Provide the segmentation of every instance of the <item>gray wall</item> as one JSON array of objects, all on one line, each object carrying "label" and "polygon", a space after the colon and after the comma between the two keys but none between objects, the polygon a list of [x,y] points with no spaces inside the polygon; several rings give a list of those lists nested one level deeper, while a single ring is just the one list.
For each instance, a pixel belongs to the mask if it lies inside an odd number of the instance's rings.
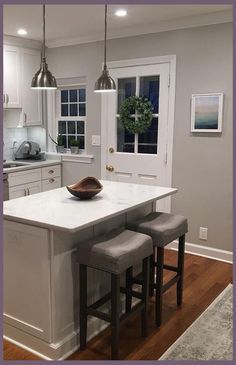
[{"label": "gray wall", "polygon": [[[108,41],[108,61],[175,54],[177,58],[175,121],[173,155],[173,181],[172,185],[180,190],[172,200],[172,208],[173,212],[186,215],[189,219],[189,232],[187,240],[189,242],[232,251],[232,23],[208,26],[112,40]],[[100,134],[100,97],[93,93],[94,82],[100,74],[103,51],[103,42],[97,42],[83,45],[64,47],[48,50],[48,63],[56,77],[67,77],[86,76],[88,81],[88,90],[87,141],[88,153],[95,154],[95,160],[91,170],[98,177],[100,173],[100,152],[98,148],[91,146],[91,134]],[[206,92],[224,92],[225,96],[224,103],[223,130],[222,134],[196,135],[190,135],[190,102],[192,93],[204,93]],[[199,226],[208,227],[208,241],[199,241]]]}]

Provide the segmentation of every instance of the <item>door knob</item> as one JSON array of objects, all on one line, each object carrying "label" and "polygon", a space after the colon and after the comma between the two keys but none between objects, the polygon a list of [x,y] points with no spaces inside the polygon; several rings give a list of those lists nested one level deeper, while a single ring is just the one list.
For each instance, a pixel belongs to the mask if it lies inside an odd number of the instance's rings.
[{"label": "door knob", "polygon": [[110,172],[113,172],[114,171],[114,167],[111,165],[106,165],[106,170]]}]

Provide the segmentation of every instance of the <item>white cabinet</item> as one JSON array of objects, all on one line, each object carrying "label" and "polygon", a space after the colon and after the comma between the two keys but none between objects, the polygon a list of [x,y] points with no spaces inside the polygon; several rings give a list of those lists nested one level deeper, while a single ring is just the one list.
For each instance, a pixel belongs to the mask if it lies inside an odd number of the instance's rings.
[{"label": "white cabinet", "polygon": [[60,186],[61,188],[61,178],[59,177],[53,177],[55,178],[51,178],[46,180],[42,180],[42,190],[43,192],[46,191],[59,188]]},{"label": "white cabinet", "polygon": [[[22,331],[21,333],[31,334],[35,338],[41,339],[49,343],[52,337],[51,331],[52,325],[51,321],[52,315],[51,311],[50,274],[50,270],[49,253],[50,251],[48,230],[41,228],[8,221],[4,223],[4,283],[4,323]],[[31,343],[33,348],[33,341]]]},{"label": "white cabinet", "polygon": [[20,112],[20,118],[11,115],[10,119],[13,119],[15,125],[6,125],[9,127],[15,126],[15,127],[19,126],[19,119],[21,126],[28,126],[43,125],[43,111],[42,90],[37,90],[31,89],[31,82],[34,75],[37,71],[40,65],[41,59],[41,54],[39,50],[25,48],[7,45],[4,45],[4,67],[3,71],[4,75],[4,86],[3,101],[4,109],[18,108]]},{"label": "white cabinet", "polygon": [[60,164],[56,164],[58,165],[53,165],[41,168],[35,168],[21,171],[17,172],[8,173],[9,191],[9,199],[13,199],[30,195],[38,193],[42,191],[46,191],[54,189],[61,187],[61,168]]},{"label": "white cabinet", "polygon": [[41,192],[41,181],[36,181],[36,182],[25,184],[20,185],[12,187],[9,188],[9,199],[13,199],[29,195],[32,195]]},{"label": "white cabinet", "polygon": [[34,75],[37,71],[39,67],[40,63],[40,51],[36,50],[28,49],[21,49],[21,53],[22,73],[21,71],[22,79],[22,121],[24,126],[42,125],[42,90],[35,90],[31,89],[31,82]]},{"label": "white cabinet", "polygon": [[59,165],[52,165],[54,166],[49,166],[42,168],[42,191],[46,191],[54,189],[61,187],[61,166]]},{"label": "white cabinet", "polygon": [[4,77],[3,88],[3,102],[4,108],[21,108],[21,77],[20,72],[21,60],[20,49],[17,47],[5,45],[3,52],[3,73]]}]

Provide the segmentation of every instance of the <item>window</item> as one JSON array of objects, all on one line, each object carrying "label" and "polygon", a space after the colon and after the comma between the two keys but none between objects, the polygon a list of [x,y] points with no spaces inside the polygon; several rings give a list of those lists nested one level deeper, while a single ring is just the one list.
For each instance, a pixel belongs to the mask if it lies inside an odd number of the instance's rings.
[{"label": "window", "polygon": [[[157,143],[158,139],[158,128],[159,106],[159,75],[155,76],[148,76],[134,77],[118,79],[118,91],[117,96],[118,100],[117,105],[117,152],[133,153],[140,154],[158,154],[158,147]],[[119,119],[119,114],[120,108],[124,100],[129,97],[135,95],[145,97],[152,103],[153,109],[152,122],[149,128],[143,134],[133,134],[125,130]]]},{"label": "window", "polygon": [[70,147],[71,140],[79,140],[79,149],[84,150],[85,148],[85,139],[86,117],[86,86],[79,86],[77,87],[73,87],[61,88],[58,92],[58,109],[57,113],[58,117],[57,119],[58,125],[58,134],[63,135],[63,143],[65,148],[69,149]]}]

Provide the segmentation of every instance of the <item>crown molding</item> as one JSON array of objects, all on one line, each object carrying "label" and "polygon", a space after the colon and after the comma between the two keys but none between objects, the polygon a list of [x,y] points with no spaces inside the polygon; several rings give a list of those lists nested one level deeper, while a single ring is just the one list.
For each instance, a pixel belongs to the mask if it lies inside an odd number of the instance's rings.
[{"label": "crown molding", "polygon": [[24,47],[41,50],[42,46],[42,42],[25,38],[13,36],[8,35],[4,35],[3,38],[3,43],[8,45]]},{"label": "crown molding", "polygon": [[[120,29],[117,31],[108,30],[108,39],[115,39],[147,34],[191,28],[203,26],[219,24],[224,23],[228,23],[233,21],[233,16],[231,10],[227,10],[225,11],[220,11],[212,13],[193,16],[184,17],[168,21],[164,21],[143,25],[139,25],[132,27],[128,27]],[[76,45],[101,41],[104,39],[104,35],[102,32],[101,34],[84,36],[64,39],[52,40],[47,40],[46,44],[48,48],[56,48],[60,47]]]}]

